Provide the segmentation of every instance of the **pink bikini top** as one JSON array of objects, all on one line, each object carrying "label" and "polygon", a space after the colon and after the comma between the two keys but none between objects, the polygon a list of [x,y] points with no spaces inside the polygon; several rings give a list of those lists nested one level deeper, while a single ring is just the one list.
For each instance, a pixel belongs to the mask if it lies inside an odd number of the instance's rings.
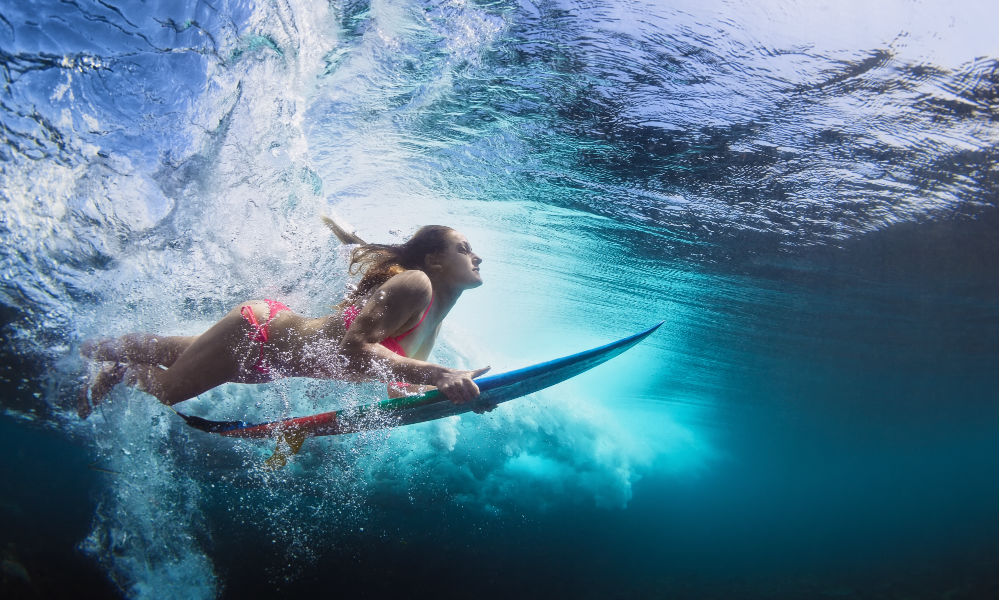
[{"label": "pink bikini top", "polygon": [[[433,303],[433,294],[431,300],[417,324],[399,336],[393,337],[387,337],[379,343],[391,351],[403,357],[408,357],[399,342],[413,332],[423,321],[426,317]],[[360,314],[360,310],[354,304],[344,309],[343,316],[345,327],[349,329],[355,318]]]}]

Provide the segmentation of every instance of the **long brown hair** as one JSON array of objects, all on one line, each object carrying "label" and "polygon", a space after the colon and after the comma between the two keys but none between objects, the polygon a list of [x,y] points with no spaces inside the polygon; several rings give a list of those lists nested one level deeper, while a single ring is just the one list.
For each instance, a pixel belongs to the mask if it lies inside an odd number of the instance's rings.
[{"label": "long brown hair", "polygon": [[356,289],[348,294],[346,302],[353,303],[366,296],[393,276],[409,269],[424,270],[426,256],[445,250],[448,244],[447,233],[454,231],[449,227],[438,225],[422,226],[409,240],[401,244],[364,244],[352,251],[349,271],[352,275],[361,273],[362,277]]}]

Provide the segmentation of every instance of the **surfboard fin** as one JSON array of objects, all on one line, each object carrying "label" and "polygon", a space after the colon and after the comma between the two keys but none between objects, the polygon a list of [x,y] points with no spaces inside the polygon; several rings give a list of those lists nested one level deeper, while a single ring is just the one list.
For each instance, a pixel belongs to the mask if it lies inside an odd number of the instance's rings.
[{"label": "surfboard fin", "polygon": [[262,468],[268,471],[274,471],[283,468],[287,463],[288,458],[299,453],[305,440],[308,435],[305,430],[290,432],[283,432],[279,434],[274,452],[265,462]]}]

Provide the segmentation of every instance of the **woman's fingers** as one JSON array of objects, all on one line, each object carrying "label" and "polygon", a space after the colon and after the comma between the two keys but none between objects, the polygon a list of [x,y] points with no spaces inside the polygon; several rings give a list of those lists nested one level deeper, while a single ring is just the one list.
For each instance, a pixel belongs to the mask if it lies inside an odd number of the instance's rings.
[{"label": "woman's fingers", "polygon": [[490,367],[487,367],[469,371],[450,371],[437,386],[440,391],[453,403],[460,404],[475,400],[479,395],[479,387],[473,380],[490,370]]},{"label": "woman's fingers", "polygon": [[447,381],[443,382],[438,386],[440,390],[448,399],[454,403],[459,404],[465,403],[475,399],[479,394],[479,389],[473,378],[478,376],[487,371],[489,367],[472,371],[453,371],[451,376],[447,377]]},{"label": "woman's fingers", "polygon": [[479,394],[479,390],[477,384],[472,379],[470,374],[469,376],[463,377],[460,381],[460,388],[461,390],[459,403],[463,403],[468,402],[476,398]]}]

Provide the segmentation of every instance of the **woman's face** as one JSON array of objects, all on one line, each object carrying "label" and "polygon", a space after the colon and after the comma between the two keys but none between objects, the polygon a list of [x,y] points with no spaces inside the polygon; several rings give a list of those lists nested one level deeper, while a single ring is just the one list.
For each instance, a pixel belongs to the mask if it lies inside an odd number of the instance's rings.
[{"label": "woman's face", "polygon": [[439,275],[442,280],[463,289],[468,289],[480,286],[483,282],[480,275],[479,266],[483,260],[472,251],[470,244],[465,236],[453,230],[445,234],[447,242],[446,248],[433,256],[432,262],[440,267]]}]

